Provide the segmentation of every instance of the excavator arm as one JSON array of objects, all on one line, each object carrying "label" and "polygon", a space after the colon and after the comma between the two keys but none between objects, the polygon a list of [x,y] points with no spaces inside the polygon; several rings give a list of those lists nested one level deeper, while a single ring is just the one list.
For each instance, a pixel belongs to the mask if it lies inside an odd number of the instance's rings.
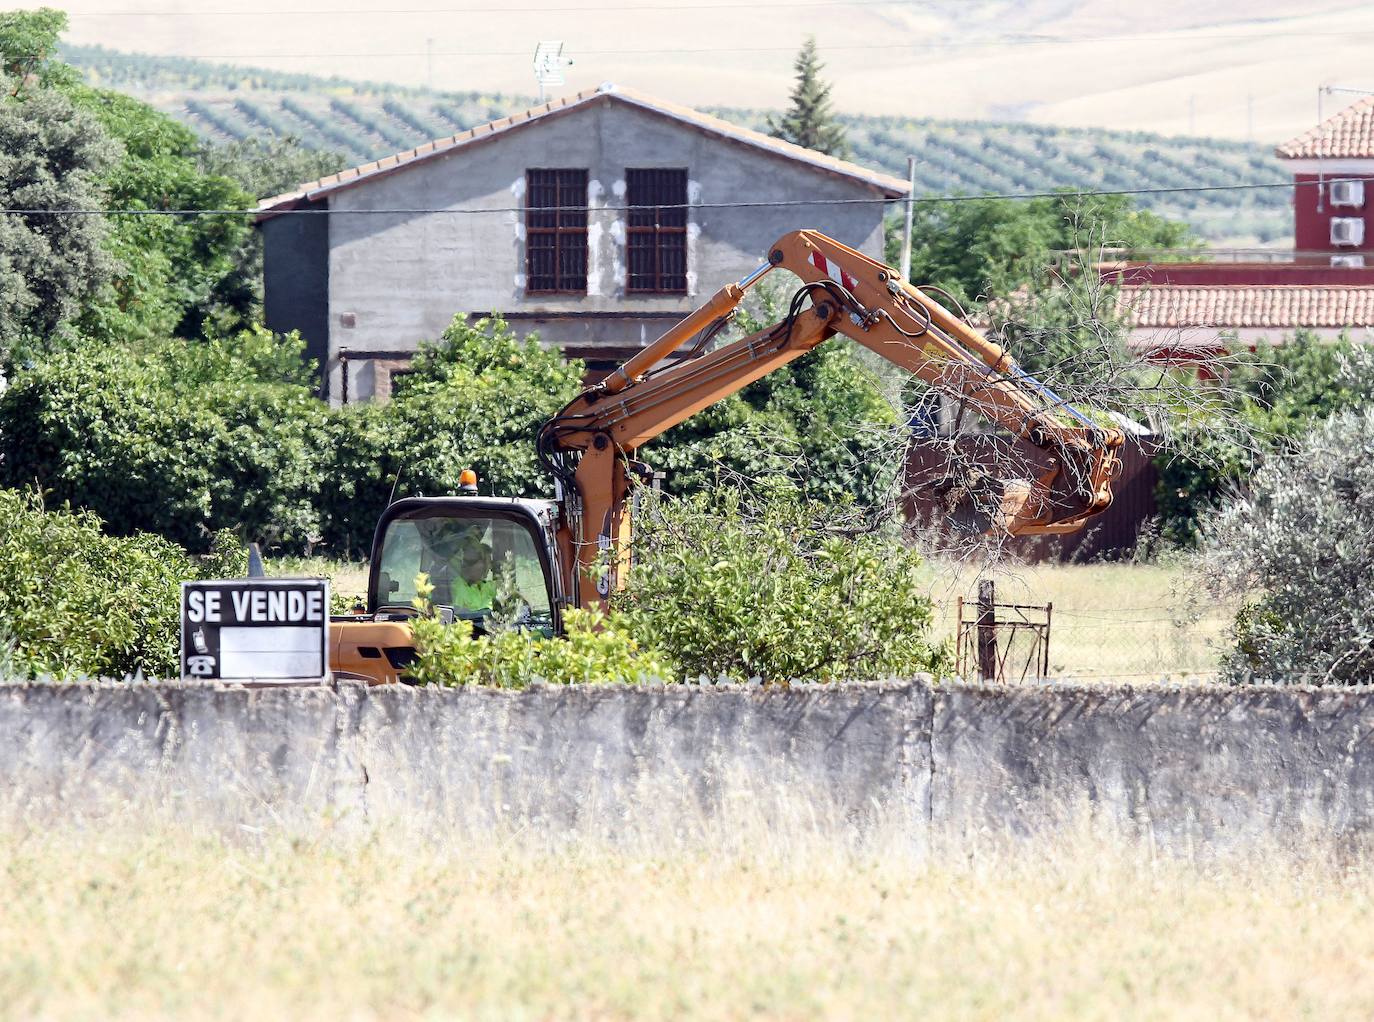
[{"label": "excavator arm", "polygon": [[[541,426],[538,441],[539,456],[559,481],[563,512],[558,538],[564,563],[576,577],[566,578],[564,592],[575,593],[581,606],[603,603],[628,566],[630,531],[629,498],[637,448],[704,408],[808,352],[838,333],[849,337],[1015,436],[1036,454],[1031,478],[1004,479],[967,469],[944,487],[951,514],[976,529],[1021,535],[1073,532],[1110,504],[1123,432],[1111,425],[1097,423],[1018,367],[1009,354],[901,278],[898,272],[813,230],[798,230],[778,240],[766,263],[735,284],[731,284]],[[727,321],[749,290],[774,269],[789,270],[803,281],[781,322],[699,355]],[[659,365],[690,343],[686,356]]]}]

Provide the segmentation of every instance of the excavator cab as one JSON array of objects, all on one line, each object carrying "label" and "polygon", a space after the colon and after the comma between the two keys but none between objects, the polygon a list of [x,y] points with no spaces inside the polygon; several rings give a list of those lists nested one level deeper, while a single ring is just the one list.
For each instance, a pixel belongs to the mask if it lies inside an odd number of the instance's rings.
[{"label": "excavator cab", "polygon": [[331,629],[331,662],[335,673],[379,683],[404,680],[404,671],[415,655],[408,622],[418,614],[419,576],[426,576],[431,587],[429,603],[444,621],[468,620],[478,636],[496,627],[512,628],[535,635],[551,636],[560,630],[563,598],[555,535],[558,511],[555,502],[506,498],[452,496],[404,498],[390,505],[379,520],[372,545],[366,613],[336,619],[348,627]]}]

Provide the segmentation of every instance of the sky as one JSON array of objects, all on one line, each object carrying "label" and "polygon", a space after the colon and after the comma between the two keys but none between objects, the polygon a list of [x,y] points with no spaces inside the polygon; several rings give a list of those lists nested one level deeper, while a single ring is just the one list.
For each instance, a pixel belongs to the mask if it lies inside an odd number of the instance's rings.
[{"label": "sky", "polygon": [[[573,63],[550,91],[559,94],[613,81],[695,106],[775,108],[786,103],[796,49],[807,35],[816,36],[837,107],[852,113],[1005,120],[1203,135],[1277,143],[1315,124],[1319,86],[1374,90],[1369,54],[1374,38],[1374,4],[1332,0],[1187,3],[1174,0],[739,0],[279,0],[80,0],[67,6],[71,43],[409,85],[530,95],[536,90],[531,57],[539,41],[560,40]],[[1352,90],[1323,96],[1327,113],[1361,97]],[[11,0],[9,6],[36,7],[42,2]]]}]

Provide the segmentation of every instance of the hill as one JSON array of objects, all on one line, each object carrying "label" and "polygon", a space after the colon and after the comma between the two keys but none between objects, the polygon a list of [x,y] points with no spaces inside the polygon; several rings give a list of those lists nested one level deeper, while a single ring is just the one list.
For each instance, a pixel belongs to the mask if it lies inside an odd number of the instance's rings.
[{"label": "hill", "polygon": [[[459,91],[531,92],[531,56],[539,40],[562,40],[575,63],[567,71],[568,92],[614,80],[689,106],[782,106],[792,84],[792,59],[806,36],[816,37],[838,108],[854,114],[1012,121],[1278,143],[1314,124],[1318,84],[1365,85],[1374,6],[1362,0],[1075,0],[522,0],[292,0],[270,5],[257,0],[89,0],[71,9],[70,43]],[[53,5],[54,0],[7,0],[13,6]]]},{"label": "hill", "polygon": [[[453,133],[533,104],[532,97],[480,92],[447,92],[218,64],[199,60],[120,53],[98,47],[66,46],[62,54],[95,84],[132,93],[183,120],[206,138],[226,140],[257,136],[293,136],[311,148],[339,151],[349,163],[359,163]],[[1167,188],[1285,181],[1286,174],[1267,146],[1234,141],[1016,123],[844,115],[856,162],[905,176],[907,154],[917,155],[917,191],[921,194],[1013,193],[1064,188],[1099,189]],[[1211,241],[1232,243],[1281,242],[1290,236],[1289,192],[1282,189],[1246,191],[1175,193],[1141,196],[1142,203],[1161,214],[1186,221]],[[713,113],[744,125],[762,127],[766,114],[759,110],[713,109]]]}]

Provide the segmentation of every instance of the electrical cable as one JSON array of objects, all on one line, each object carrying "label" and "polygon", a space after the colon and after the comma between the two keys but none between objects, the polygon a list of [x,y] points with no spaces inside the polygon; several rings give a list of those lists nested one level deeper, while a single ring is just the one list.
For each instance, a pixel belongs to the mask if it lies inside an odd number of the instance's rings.
[{"label": "electrical cable", "polygon": [[814,0],[810,2],[791,0],[775,2],[751,2],[673,4],[669,3],[625,4],[619,3],[560,6],[497,6],[410,8],[383,9],[379,8],[317,9],[160,11],[146,10],[84,11],[66,9],[71,18],[152,17],[213,17],[352,16],[374,14],[390,16],[415,15],[498,13],[505,14],[518,13],[579,14],[608,11],[682,11],[695,13],[708,10],[771,9],[788,10],[842,7],[902,7],[923,8],[929,5],[908,0]]},{"label": "electrical cable", "polygon": [[[51,209],[16,207],[0,207],[0,215],[27,215],[234,216],[269,214],[273,217],[287,215],[363,216],[372,215],[478,215],[527,213],[528,207],[468,208],[422,208],[340,209],[318,208],[286,209],[263,208],[241,209],[103,208]],[[949,194],[917,197],[909,200],[916,205],[1001,200],[1030,200],[1042,198],[1072,199],[1109,196],[1242,191],[1319,186],[1318,180],[1285,182],[1108,189],[1063,189],[1013,193]],[[889,205],[908,201],[903,198],[881,198],[770,200],[674,204],[660,204],[661,209],[690,209],[791,208],[826,206]],[[537,207],[542,212],[578,211],[591,213],[620,211],[619,207]]]}]

